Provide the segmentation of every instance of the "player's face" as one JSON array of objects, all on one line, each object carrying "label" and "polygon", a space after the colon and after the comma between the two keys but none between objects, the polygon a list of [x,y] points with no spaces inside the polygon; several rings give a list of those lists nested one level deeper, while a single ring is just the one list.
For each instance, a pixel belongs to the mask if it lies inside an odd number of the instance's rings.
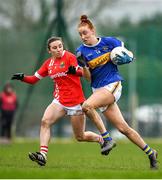
[{"label": "player's face", "polygon": [[49,44],[49,48],[50,46],[49,51],[49,52],[53,57],[57,58],[61,58],[63,53],[63,45],[62,41],[58,40],[56,41],[54,41]]},{"label": "player's face", "polygon": [[84,25],[86,26],[82,26],[78,28],[78,31],[82,41],[86,44],[89,45],[93,45],[94,38],[95,40],[96,38],[95,31],[89,28],[88,25]]}]

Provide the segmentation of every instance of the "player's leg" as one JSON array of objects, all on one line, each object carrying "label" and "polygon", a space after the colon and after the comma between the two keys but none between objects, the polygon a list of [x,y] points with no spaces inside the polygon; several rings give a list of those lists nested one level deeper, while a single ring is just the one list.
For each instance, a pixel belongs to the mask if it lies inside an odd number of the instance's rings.
[{"label": "player's leg", "polygon": [[70,117],[71,122],[73,130],[75,137],[78,141],[82,141],[95,142],[102,143],[103,139],[101,136],[102,135],[99,135],[93,132],[89,131],[85,131],[85,115],[74,115]]},{"label": "player's leg", "polygon": [[6,136],[8,140],[9,143],[12,137],[11,136],[12,124],[14,116],[14,112],[10,112],[9,111],[8,116],[6,119],[7,126],[6,127]]},{"label": "player's leg", "polygon": [[52,102],[46,109],[43,116],[41,124],[40,133],[40,151],[35,153],[29,153],[29,156],[31,160],[36,161],[39,165],[43,165],[42,166],[46,164],[47,155],[48,151],[48,145],[50,140],[51,134],[51,125],[55,123],[58,119],[64,116],[66,112],[65,111],[61,106]]},{"label": "player's leg", "polygon": [[147,145],[139,134],[127,124],[123,117],[121,112],[117,104],[115,103],[113,103],[113,104],[109,106],[107,110],[103,112],[103,113],[108,120],[112,123],[113,123],[116,128],[122,133],[126,136],[135,144],[143,150],[148,156],[150,160],[150,164],[151,168],[157,168],[157,159],[156,161],[157,156],[157,152],[154,150],[153,150]]},{"label": "player's leg", "polygon": [[40,145],[43,146],[48,146],[48,144],[50,140],[51,134],[51,125],[53,125],[59,118],[63,117],[66,113],[64,109],[59,105],[52,102],[47,108],[44,113],[41,123],[40,134]]},{"label": "player's leg", "polygon": [[96,91],[83,103],[82,108],[83,110],[89,118],[93,121],[100,132],[100,133],[104,133],[106,130],[106,129],[101,118],[98,113],[97,113],[95,109],[99,107],[106,106],[108,104],[112,104],[110,103],[114,102],[114,98],[112,94],[103,88],[100,89]]},{"label": "player's leg", "polygon": [[7,123],[8,119],[8,112],[4,111],[1,111],[1,117],[0,121],[1,119],[0,125],[1,123],[1,129],[0,129],[2,140],[1,138],[1,143],[6,144],[10,143],[8,141],[7,135],[8,129],[8,121]]},{"label": "player's leg", "polygon": [[6,128],[7,124],[6,120],[7,114],[5,111],[1,111],[1,137],[4,138],[5,138],[6,132]]},{"label": "player's leg", "polygon": [[100,132],[104,140],[104,142],[102,146],[101,147],[101,153],[104,155],[108,155],[108,154],[112,149],[112,148],[116,146],[116,144],[112,139],[109,132],[106,129],[102,120],[100,116],[96,111],[95,108],[106,106],[109,104],[114,102],[114,97],[111,92],[110,92],[104,88],[99,88],[101,89],[96,90],[83,104],[82,106],[83,110],[89,118],[93,121]]}]

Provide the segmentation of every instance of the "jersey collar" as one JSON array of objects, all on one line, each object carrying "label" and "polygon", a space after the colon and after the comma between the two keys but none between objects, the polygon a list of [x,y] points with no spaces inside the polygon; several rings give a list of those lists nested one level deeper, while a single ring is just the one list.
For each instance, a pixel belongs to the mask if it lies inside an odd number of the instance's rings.
[{"label": "jersey collar", "polygon": [[83,44],[84,46],[89,47],[94,47],[98,45],[100,43],[101,39],[100,37],[97,37],[98,41],[97,43],[93,45],[89,45]]},{"label": "jersey collar", "polygon": [[65,52],[65,50],[63,50],[62,57],[64,56]]}]

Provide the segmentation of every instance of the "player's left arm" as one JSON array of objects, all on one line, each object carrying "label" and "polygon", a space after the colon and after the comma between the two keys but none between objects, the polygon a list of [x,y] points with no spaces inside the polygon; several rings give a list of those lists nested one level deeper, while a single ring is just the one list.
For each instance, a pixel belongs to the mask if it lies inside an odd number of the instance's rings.
[{"label": "player's left arm", "polygon": [[[128,54],[127,51],[123,51],[122,54],[123,55],[117,55],[116,60],[116,61],[118,65],[127,64],[133,61],[134,59],[134,58],[133,54],[130,50]],[[130,55],[131,54],[133,55]]]},{"label": "player's left arm", "polygon": [[38,71],[36,71],[34,75],[29,75],[31,76],[27,75],[23,74],[25,73],[15,73],[11,78],[11,80],[19,80],[26,83],[30,84],[34,84],[38,82],[39,80],[48,75],[48,68],[47,70],[48,61],[45,61],[41,67],[40,67]]},{"label": "player's left arm", "polygon": [[133,53],[127,49],[124,45],[124,44],[125,43],[120,40],[114,37],[110,37],[109,40],[113,46],[113,48],[118,47],[120,46],[125,48],[126,50],[127,51],[123,51],[122,54],[123,55],[117,55],[116,59],[117,63],[117,64],[121,65],[122,64],[126,64],[132,62],[134,59]]},{"label": "player's left arm", "polygon": [[40,80],[40,79],[35,76],[36,75],[28,76],[23,73],[15,73],[11,78],[11,80],[19,80],[26,83],[30,84],[34,84]]}]

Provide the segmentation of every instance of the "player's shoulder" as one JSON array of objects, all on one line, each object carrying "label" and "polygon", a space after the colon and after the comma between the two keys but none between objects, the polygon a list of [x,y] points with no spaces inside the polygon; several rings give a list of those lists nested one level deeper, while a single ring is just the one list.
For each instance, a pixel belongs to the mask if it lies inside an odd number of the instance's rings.
[{"label": "player's shoulder", "polygon": [[76,56],[79,57],[87,52],[87,47],[83,44],[81,44],[76,50]]},{"label": "player's shoulder", "polygon": [[123,42],[117,38],[112,36],[108,36],[110,37],[102,37],[101,40],[103,42],[106,44],[110,45],[114,47],[119,46],[121,46]]},{"label": "player's shoulder", "polygon": [[72,53],[72,52],[65,50],[65,55],[70,58],[71,57],[72,58],[76,58],[75,54]]},{"label": "player's shoulder", "polygon": [[49,64],[51,60],[51,57],[50,57],[46,59],[45,58],[44,64]]},{"label": "player's shoulder", "polygon": [[81,45],[77,47],[76,52],[80,52],[83,51],[84,47],[85,48],[84,44],[81,44]]},{"label": "player's shoulder", "polygon": [[43,65],[42,63],[42,67],[47,68],[51,61],[51,57],[49,58],[44,60]]},{"label": "player's shoulder", "polygon": [[111,42],[113,41],[120,40],[113,36],[103,36],[105,37],[101,37],[101,41]]},{"label": "player's shoulder", "polygon": [[65,50],[65,54],[69,56],[75,56],[72,52]]}]

